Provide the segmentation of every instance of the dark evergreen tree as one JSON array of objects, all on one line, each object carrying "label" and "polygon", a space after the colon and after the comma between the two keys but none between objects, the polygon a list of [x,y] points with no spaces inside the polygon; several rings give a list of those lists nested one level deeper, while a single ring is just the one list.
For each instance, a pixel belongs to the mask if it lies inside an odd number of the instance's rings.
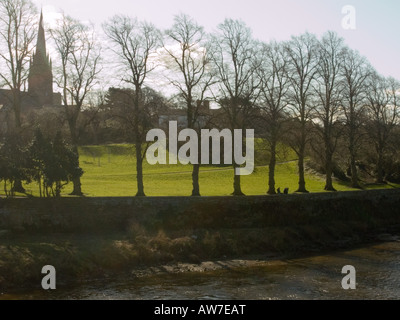
[{"label": "dark evergreen tree", "polygon": [[39,192],[41,197],[48,197],[52,196],[57,197],[61,196],[61,191],[67,184],[75,179],[79,178],[83,175],[83,171],[79,166],[79,162],[78,155],[74,152],[72,147],[67,145],[63,139],[60,132],[57,133],[53,141],[44,137],[40,130],[36,130],[35,137],[30,149],[32,177],[39,185]]},{"label": "dark evergreen tree", "polygon": [[13,136],[8,136],[3,143],[0,148],[0,179],[4,184],[4,191],[7,197],[11,197],[15,196],[16,189],[15,188],[15,184],[18,182],[25,181],[30,182],[30,177],[28,168],[28,155],[26,150],[21,143],[17,137]]}]

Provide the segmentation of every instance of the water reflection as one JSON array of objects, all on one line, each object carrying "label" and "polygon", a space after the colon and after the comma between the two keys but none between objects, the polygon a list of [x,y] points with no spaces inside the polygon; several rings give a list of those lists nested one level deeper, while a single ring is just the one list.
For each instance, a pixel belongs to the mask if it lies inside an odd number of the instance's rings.
[{"label": "water reflection", "polygon": [[[95,300],[138,300],[142,299],[151,300],[186,299],[229,300],[242,299],[246,300],[299,299],[400,299],[400,242],[390,242],[359,249],[340,252],[327,255],[299,259],[272,261],[261,267],[241,268],[233,270],[222,270],[204,273],[192,273],[170,274],[139,278],[123,278],[88,282],[77,287],[64,287],[59,285],[57,290],[46,292],[41,290],[27,293],[8,295],[2,295],[0,299],[41,299],[82,300],[86,299]],[[344,265],[353,265],[357,271],[357,290],[343,290],[341,286],[342,275],[341,271]]]}]

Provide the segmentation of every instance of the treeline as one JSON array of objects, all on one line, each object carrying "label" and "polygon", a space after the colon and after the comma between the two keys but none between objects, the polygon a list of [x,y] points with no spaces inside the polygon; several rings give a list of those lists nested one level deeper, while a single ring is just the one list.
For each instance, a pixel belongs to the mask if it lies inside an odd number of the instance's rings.
[{"label": "treeline", "polygon": [[[277,161],[277,146],[282,143],[290,146],[298,156],[299,192],[307,192],[305,177],[306,167],[311,166],[325,175],[325,190],[334,191],[333,176],[349,179],[352,187],[361,188],[360,175],[369,175],[368,179],[379,183],[399,179],[399,104],[398,97],[400,85],[397,79],[382,77],[362,55],[347,46],[337,34],[329,31],[320,38],[308,33],[292,37],[290,41],[264,43],[253,38],[251,31],[242,21],[227,19],[210,35],[195,21],[183,13],[175,17],[173,24],[168,30],[159,30],[153,24],[123,15],[114,16],[102,25],[106,40],[101,43],[93,28],[65,15],[49,33],[58,56],[54,61],[56,82],[63,94],[63,113],[23,120],[18,103],[18,92],[22,89],[31,53],[27,48],[24,56],[13,57],[12,49],[7,57],[9,61],[18,60],[19,71],[7,69],[3,60],[2,78],[7,79],[19,74],[20,83],[8,82],[9,87],[16,92],[13,108],[15,123],[14,133],[21,134],[28,127],[66,127],[75,154],[80,143],[93,143],[131,141],[135,146],[138,196],[144,196],[143,169],[147,131],[159,125],[161,115],[184,112],[186,128],[198,130],[202,127],[237,129],[255,129],[257,136],[266,140],[269,156],[268,194],[275,194],[275,168]],[[3,13],[13,19],[30,16],[34,11],[28,0],[9,1],[1,0],[0,5]],[[1,45],[16,45],[15,35],[28,37],[16,23],[14,33],[7,33],[7,23],[0,22],[0,31],[3,36]],[[105,74],[109,80],[125,84],[122,88],[112,88],[105,92],[94,94],[95,85]],[[201,192],[199,185],[199,165],[194,164],[192,175],[192,196],[199,196]],[[233,195],[242,195],[240,176],[234,175],[233,180]],[[155,91],[157,85],[175,92],[172,98],[167,99]],[[80,180],[78,176],[73,179],[75,195],[82,195]],[[204,108],[211,101],[220,109],[211,111]],[[26,18],[23,22],[32,26],[32,19]],[[14,11],[24,14],[13,16]],[[306,163],[310,156],[313,162]]]}]

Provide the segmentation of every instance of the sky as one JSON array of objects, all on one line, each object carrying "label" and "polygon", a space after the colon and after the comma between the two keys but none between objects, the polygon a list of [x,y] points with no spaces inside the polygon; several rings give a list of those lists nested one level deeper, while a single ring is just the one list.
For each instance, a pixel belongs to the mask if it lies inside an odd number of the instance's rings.
[{"label": "sky", "polygon": [[[344,38],[347,45],[358,51],[369,60],[379,73],[385,76],[392,76],[400,80],[400,65],[399,61],[400,45],[400,0],[262,0],[154,0],[113,0],[109,1],[99,0],[33,0],[39,9],[43,8],[45,22],[51,23],[52,19],[62,12],[82,21],[90,21],[100,28],[102,23],[115,14],[125,14],[151,22],[161,29],[165,29],[171,26],[174,16],[181,13],[188,14],[208,31],[212,31],[226,18],[240,19],[252,29],[254,38],[267,42],[274,39],[278,41],[289,40],[292,35],[298,35],[307,31],[320,36],[328,30],[334,31]],[[345,5],[351,5],[355,11],[355,29],[343,29],[343,20],[348,15],[341,12]]]}]

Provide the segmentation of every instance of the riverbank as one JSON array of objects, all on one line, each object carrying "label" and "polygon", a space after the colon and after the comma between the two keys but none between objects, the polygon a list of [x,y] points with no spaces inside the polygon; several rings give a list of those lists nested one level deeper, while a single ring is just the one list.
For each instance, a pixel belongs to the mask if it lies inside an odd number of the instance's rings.
[{"label": "riverbank", "polygon": [[[146,268],[143,273],[138,270],[99,277],[92,277],[82,281],[65,283],[57,281],[57,290],[44,290],[40,288],[28,288],[0,293],[0,300],[131,300],[135,301],[150,300],[288,300],[399,300],[399,263],[400,241],[391,241],[365,245],[352,249],[345,249],[300,257],[283,259],[250,257],[242,260],[220,260],[195,264],[170,265]],[[346,265],[355,266],[357,275],[357,290],[343,290],[341,283],[343,277],[342,268]]]},{"label": "riverbank", "polygon": [[201,273],[219,270],[257,267],[266,265],[273,261],[317,255],[340,250],[351,249],[384,241],[394,241],[393,235],[400,231],[396,226],[372,230],[364,226],[345,226],[341,224],[331,224],[330,226],[318,227],[300,226],[296,228],[247,229],[238,231],[226,230],[191,230],[190,234],[198,234],[197,239],[192,235],[168,235],[163,232],[153,235],[134,235],[125,233],[100,236],[87,236],[67,234],[27,235],[16,235],[2,238],[0,248],[0,283],[1,293],[26,289],[41,289],[41,270],[44,265],[53,265],[57,271],[57,282],[59,287],[75,285],[93,279],[111,281],[115,277],[140,278],[163,274],[172,274],[192,272]]},{"label": "riverbank", "polygon": [[77,283],[93,278],[110,278],[123,274],[132,277],[139,277],[156,273],[205,272],[219,268],[245,267],[255,263],[264,263],[273,259],[315,255],[340,249],[346,249],[378,241],[393,240],[390,235],[400,233],[399,192],[377,192],[346,194],[264,197],[193,199],[150,199],[136,200],[100,199],[96,202],[85,199],[69,200],[59,199],[49,201],[39,200],[14,199],[8,202],[0,201],[0,287],[2,292],[29,287],[39,289],[42,277],[41,270],[44,265],[53,265],[57,271],[57,283],[64,284]]}]

